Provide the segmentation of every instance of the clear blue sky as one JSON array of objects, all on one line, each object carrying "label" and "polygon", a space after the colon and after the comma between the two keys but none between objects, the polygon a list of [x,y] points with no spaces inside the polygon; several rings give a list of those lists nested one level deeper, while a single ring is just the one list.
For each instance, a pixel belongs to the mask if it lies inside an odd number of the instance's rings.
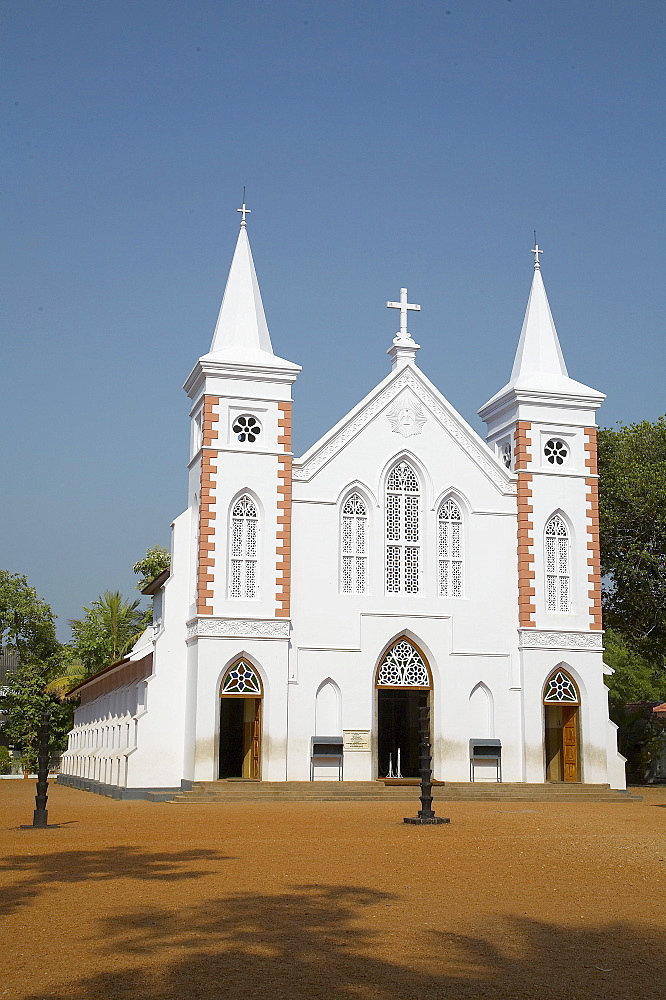
[{"label": "clear blue sky", "polygon": [[653,419],[665,411],[664,267],[666,6],[662,0],[234,0],[5,0],[0,5],[2,82],[3,362],[0,367],[1,455],[4,487],[0,567],[25,574],[60,617],[61,629],[105,588],[133,592],[132,564],[150,544],[168,544],[170,520],[185,507],[189,404],[181,386],[196,359],[209,347],[236,235],[242,188],[247,185],[250,235],[275,352],[304,366],[295,388],[295,451],[301,453],[385,375],[397,316],[384,307],[404,284],[423,311],[410,322],[422,369],[480,432],[476,409],[508,380],[531,280],[533,229],[544,249],[543,274],[571,376],[607,393],[601,424]]}]

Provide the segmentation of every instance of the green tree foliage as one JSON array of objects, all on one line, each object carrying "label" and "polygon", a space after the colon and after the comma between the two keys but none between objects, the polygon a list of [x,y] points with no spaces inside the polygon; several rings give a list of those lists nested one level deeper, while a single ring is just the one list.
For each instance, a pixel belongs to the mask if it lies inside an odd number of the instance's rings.
[{"label": "green tree foliage", "polygon": [[58,751],[66,748],[67,734],[72,727],[73,706],[59,703],[45,691],[50,675],[55,667],[33,662],[21,664],[17,671],[13,672],[8,679],[7,693],[3,699],[3,709],[7,716],[4,727],[5,735],[21,753],[26,767],[30,770],[35,770],[37,766],[41,714],[47,709],[51,717],[51,747]]},{"label": "green tree foliage", "polygon": [[25,576],[0,570],[0,646],[16,650],[23,661],[32,660],[47,662],[59,653],[60,645],[56,638],[55,617],[48,604],[41,599],[33,588],[29,586]]},{"label": "green tree foliage", "polygon": [[614,674],[607,678],[611,714],[615,722],[620,724],[620,719],[616,717],[626,704],[666,701],[666,670],[658,660],[640,655],[631,643],[620,633],[612,629],[607,629],[604,636],[604,662],[614,670]]},{"label": "green tree foliage", "polygon": [[170,563],[171,559],[169,550],[163,547],[157,545],[150,548],[148,548],[144,557],[133,565],[133,572],[141,577],[135,589],[142,590],[161,574],[165,570],[170,568]]},{"label": "green tree foliage", "polygon": [[129,650],[152,618],[151,612],[140,609],[140,598],[129,602],[118,592],[106,592],[89,607],[84,607],[84,618],[69,620],[72,631],[72,649],[83,666],[86,677],[121,659]]},{"label": "green tree foliage", "polygon": [[654,423],[644,422],[600,431],[599,441],[601,565],[604,582],[603,596],[605,623],[623,636],[630,646],[653,661],[662,660],[666,654],[666,418],[661,417]]}]

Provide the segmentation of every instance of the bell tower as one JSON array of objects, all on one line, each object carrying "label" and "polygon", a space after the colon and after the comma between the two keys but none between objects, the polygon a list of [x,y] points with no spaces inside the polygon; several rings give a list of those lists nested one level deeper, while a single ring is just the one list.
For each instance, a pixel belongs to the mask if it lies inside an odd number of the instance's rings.
[{"label": "bell tower", "polygon": [[533,280],[510,382],[478,411],[488,428],[487,442],[498,456],[517,476],[519,627],[523,629],[601,630],[601,589],[599,555],[595,412],[605,395],[569,378],[543,282],[539,257],[542,252],[537,244],[532,252],[535,256]]}]

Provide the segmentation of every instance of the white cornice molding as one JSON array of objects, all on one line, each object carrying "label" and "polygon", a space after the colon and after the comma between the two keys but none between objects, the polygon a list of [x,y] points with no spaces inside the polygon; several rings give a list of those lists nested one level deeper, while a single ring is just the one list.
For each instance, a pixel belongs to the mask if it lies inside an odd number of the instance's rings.
[{"label": "white cornice molding", "polygon": [[290,620],[262,619],[230,619],[205,617],[192,620],[187,623],[187,639],[192,640],[200,638],[247,638],[270,639],[288,639],[290,634]]},{"label": "white cornice molding", "polygon": [[538,649],[603,651],[603,632],[593,632],[589,631],[569,632],[534,629],[519,629],[519,649]]},{"label": "white cornice molding", "polygon": [[300,462],[294,461],[293,476],[294,481],[308,481],[339,452],[380,412],[405,389],[410,389],[417,398],[469,455],[499,490],[502,494],[513,495],[517,492],[515,478],[504,467],[480,438],[475,440],[476,435],[453,410],[446,409],[414,367],[409,366],[400,370],[382,390],[373,396],[346,420],[331,431],[322,441],[320,446],[315,445]]}]

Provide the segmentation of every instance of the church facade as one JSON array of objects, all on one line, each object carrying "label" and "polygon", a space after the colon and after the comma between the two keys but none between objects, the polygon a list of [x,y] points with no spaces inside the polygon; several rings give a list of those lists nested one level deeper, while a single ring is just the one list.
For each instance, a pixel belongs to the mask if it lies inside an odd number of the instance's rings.
[{"label": "church facade", "polygon": [[[603,662],[598,526],[595,412],[605,397],[568,376],[541,276],[538,246],[530,295],[510,382],[478,411],[488,430],[484,442],[415,364],[418,348],[406,326],[411,306],[404,288],[395,304],[401,326],[390,347],[391,371],[361,402],[299,459],[291,452],[292,388],[300,367],[273,354],[243,213],[241,227],[210,352],[199,358],[184,386],[192,402],[188,508],[173,523],[171,570],[153,583],[154,622],[127,657],[83,683],[61,775],[63,781],[130,795],[226,778],[280,781],[335,779],[358,781],[418,774],[418,707],[429,705],[434,778],[458,782],[499,779],[514,782],[571,781],[625,787],[624,760],[617,752],[615,725],[609,721]],[[312,756],[324,737],[341,757]],[[473,754],[470,747],[487,747],[486,757]]]}]

